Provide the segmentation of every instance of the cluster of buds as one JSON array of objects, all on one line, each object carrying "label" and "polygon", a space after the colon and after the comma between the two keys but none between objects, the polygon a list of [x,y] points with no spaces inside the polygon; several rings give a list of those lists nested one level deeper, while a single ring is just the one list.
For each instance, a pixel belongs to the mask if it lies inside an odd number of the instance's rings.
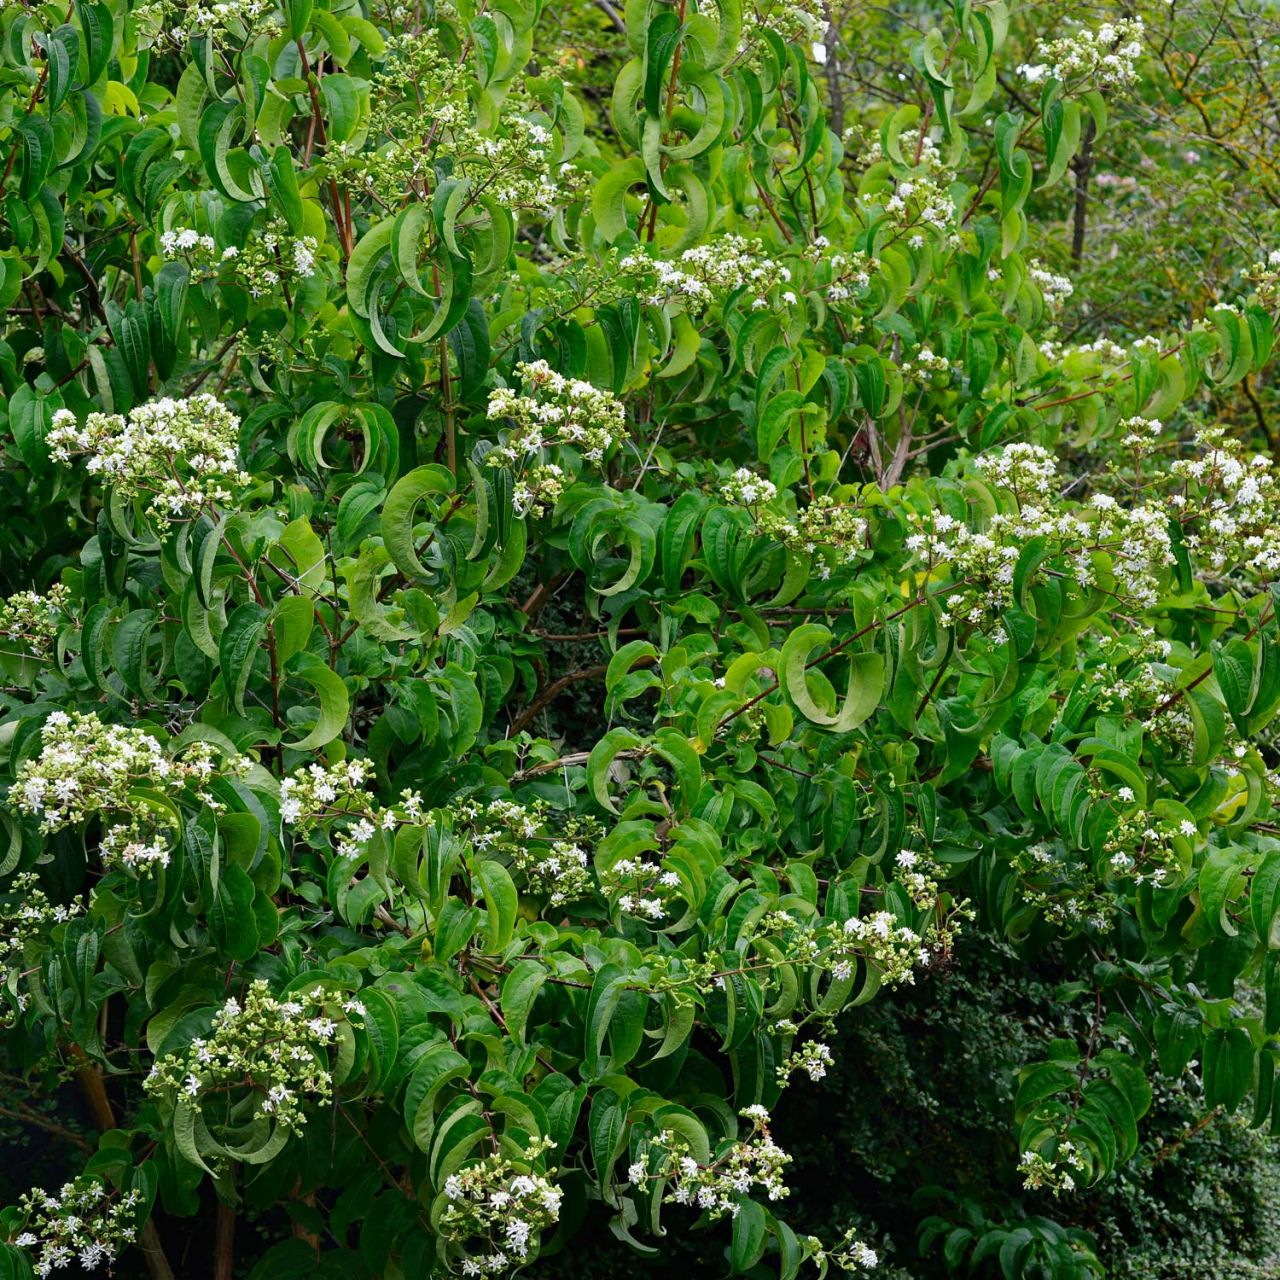
[{"label": "cluster of buds", "polygon": [[10,1026],[27,1006],[29,996],[21,988],[26,967],[26,953],[29,942],[46,940],[53,928],[83,914],[85,905],[79,898],[67,905],[53,904],[40,886],[38,877],[32,872],[23,872],[16,875],[4,894],[6,905],[0,920],[0,987],[13,1001],[13,1005],[0,1007],[0,1027]]},{"label": "cluster of buds", "polygon": [[535,1254],[542,1233],[558,1222],[563,1194],[553,1181],[555,1171],[535,1172],[537,1165],[554,1145],[549,1139],[537,1138],[524,1149],[521,1160],[513,1161],[498,1151],[447,1177],[444,1187],[446,1206],[439,1220],[438,1229],[458,1262],[462,1276],[488,1280],[521,1267]]},{"label": "cluster of buds", "polygon": [[554,463],[541,463],[533,466],[514,482],[512,493],[512,503],[515,514],[522,518],[529,515],[536,517],[544,515],[553,509],[565,491],[569,478],[563,468]]},{"label": "cluster of buds", "polygon": [[21,591],[0,602],[0,632],[10,644],[21,646],[21,654],[16,656],[45,655],[52,649],[62,628],[67,624],[71,593],[63,583],[54,583],[44,595],[31,591]]},{"label": "cluster of buds", "polygon": [[567,446],[576,449],[587,462],[602,465],[606,452],[621,440],[625,432],[624,405],[610,392],[601,390],[587,382],[563,377],[542,360],[516,365],[516,371],[532,394],[519,395],[509,388],[496,388],[489,397],[488,416],[491,420],[505,420],[511,425],[505,440],[487,455],[488,465],[516,467],[548,447]]},{"label": "cluster of buds", "polygon": [[813,555],[822,555],[824,561],[819,569],[819,577],[829,577],[830,569],[824,553],[831,552],[841,559],[852,562],[866,549],[868,526],[866,519],[856,513],[856,508],[840,504],[828,495],[818,495],[808,506],[788,515],[769,510],[759,513],[757,520],[762,532],[776,539],[791,549]]},{"label": "cluster of buds", "polygon": [[1018,875],[1018,892],[1025,903],[1042,911],[1047,922],[1072,933],[1087,926],[1100,931],[1110,928],[1115,914],[1115,900],[1104,890],[1087,861],[1071,856],[1060,841],[1041,841],[1025,846],[1012,856],[1011,866]]},{"label": "cluster of buds", "polygon": [[114,820],[103,833],[100,850],[103,863],[143,871],[169,863],[168,834],[176,824],[172,816],[135,794],[139,785],[177,800],[192,786],[199,801],[217,809],[218,801],[204,789],[220,773],[241,773],[252,763],[242,756],[220,764],[210,744],[199,742],[189,745],[181,756],[170,756],[152,734],[134,727],[104,724],[96,715],[56,711],[49,716],[42,729],[42,750],[39,756],[21,763],[11,794],[21,812],[41,818],[41,831],[50,833],[78,823],[97,813]]},{"label": "cluster of buds", "polygon": [[827,26],[826,10],[822,0],[757,0],[742,6],[743,22],[742,52],[747,52],[759,39],[759,32],[769,30],[789,43],[809,44],[819,39]]},{"label": "cluster of buds", "polygon": [[23,1195],[17,1204],[19,1226],[10,1243],[31,1253],[34,1261],[33,1270],[40,1280],[75,1263],[84,1271],[111,1264],[122,1250],[135,1240],[143,1196],[136,1189],[119,1196],[96,1177],[83,1174],[60,1188],[56,1196],[37,1188]]},{"label": "cluster of buds", "polygon": [[[1159,888],[1174,883],[1179,877],[1183,862],[1177,847],[1178,842],[1199,842],[1199,833],[1195,823],[1189,819],[1160,819],[1136,807],[1121,809],[1103,847],[1103,853],[1109,873],[1115,878],[1129,880],[1137,887],[1147,882]],[[1115,796],[1121,805],[1132,805],[1136,798],[1131,788],[1122,785]]]},{"label": "cluster of buds", "polygon": [[1274,309],[1280,301],[1280,250],[1271,250],[1265,259],[1254,264],[1245,274],[1245,279],[1254,286],[1258,301],[1267,308]]},{"label": "cluster of buds", "polygon": [[175,0],[152,0],[133,9],[131,16],[138,23],[139,47],[180,50],[193,40],[205,40],[214,45],[230,45],[242,47],[258,37],[279,35],[278,6],[271,0],[194,0],[190,3],[179,3]]},{"label": "cluster of buds", "polygon": [[1027,904],[1042,911],[1046,921],[1073,933],[1087,926],[1100,931],[1110,928],[1116,905],[1112,896],[1105,892],[1085,860],[1071,856],[1060,842],[1040,841],[1020,849],[1010,861],[1017,875],[1020,895]]},{"label": "cluster of buds", "polygon": [[239,418],[213,395],[201,394],[185,399],[163,399],[138,406],[126,416],[93,412],[80,427],[73,412],[62,408],[56,412],[46,440],[53,460],[66,464],[76,455],[86,455],[88,472],[107,481],[123,499],[149,496],[148,512],[163,526],[176,519],[192,519],[212,504],[232,502],[234,489],[249,484],[249,477],[240,471],[238,460]]},{"label": "cluster of buds", "polygon": [[[330,1097],[331,1078],[326,1054],[339,1035],[339,1024],[326,1008],[324,992],[319,989],[281,1001],[272,995],[265,980],[255,980],[248,989],[243,1004],[231,997],[214,1015],[209,1036],[194,1039],[182,1054],[168,1054],[154,1064],[143,1086],[148,1093],[169,1102],[199,1108],[204,1097],[217,1097],[223,1106],[228,1092],[252,1098],[255,1116],[271,1119],[295,1133],[305,1122],[304,1101],[309,1098],[324,1102]],[[340,1005],[343,1018],[361,1017],[365,1010],[358,1000],[348,999]]]}]

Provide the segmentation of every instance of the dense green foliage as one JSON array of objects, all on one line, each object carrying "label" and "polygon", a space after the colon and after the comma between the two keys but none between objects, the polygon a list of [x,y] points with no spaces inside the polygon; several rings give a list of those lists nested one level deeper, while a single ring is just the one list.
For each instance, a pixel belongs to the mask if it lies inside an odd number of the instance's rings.
[{"label": "dense green foliage", "polygon": [[[1265,9],[1104,5],[1063,16],[1000,0],[867,7],[648,0],[585,7],[521,0],[386,5],[359,0],[72,0],[0,13],[0,378],[5,394],[0,500],[0,889],[6,1115],[79,1151],[69,1181],[19,1188],[0,1220],[0,1277],[117,1263],[122,1274],[372,1277],[583,1273],[583,1249],[605,1237],[646,1275],[676,1266],[776,1276],[830,1272],[1078,1277],[1121,1274],[1117,1238],[1165,1249],[1205,1183],[1192,1157],[1212,1137],[1256,1204],[1171,1252],[1194,1268],[1259,1257],[1270,1192],[1257,1138],[1280,1120],[1280,850],[1274,717],[1280,706],[1280,526],[1266,387],[1280,284],[1268,135],[1249,112],[1270,95]],[[854,1195],[829,1180],[833,1155],[849,1159]],[[1230,194],[1251,216],[1229,226],[1214,212]]]}]

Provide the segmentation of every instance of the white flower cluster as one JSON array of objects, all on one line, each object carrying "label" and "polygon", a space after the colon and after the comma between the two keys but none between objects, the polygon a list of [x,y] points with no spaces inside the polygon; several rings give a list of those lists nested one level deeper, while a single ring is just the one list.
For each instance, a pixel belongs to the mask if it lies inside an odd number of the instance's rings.
[{"label": "white flower cluster", "polygon": [[33,1254],[35,1275],[44,1280],[54,1272],[76,1264],[85,1271],[112,1264],[122,1249],[136,1239],[138,1213],[143,1197],[137,1189],[118,1196],[93,1175],[82,1175],[61,1187],[57,1197],[37,1188],[21,1196],[17,1206],[17,1229],[11,1243]]},{"label": "white flower cluster", "polygon": [[900,367],[903,378],[925,382],[936,375],[950,373],[951,364],[948,358],[937,354],[928,346],[919,348],[914,357],[903,360]]},{"label": "white flower cluster", "polygon": [[[1189,820],[1162,820],[1139,809],[1123,809],[1102,847],[1110,874],[1118,879],[1130,880],[1137,887],[1147,882],[1159,887],[1172,883],[1180,872],[1180,859],[1174,843],[1176,838],[1198,843],[1199,833],[1195,823]],[[1122,804],[1132,804],[1135,797],[1131,788],[1120,787],[1117,797]]]},{"label": "white flower cluster", "polygon": [[[1132,601],[1141,607],[1153,607],[1157,601],[1163,572],[1176,563],[1168,527],[1170,513],[1160,505],[1148,504],[1123,509],[1110,495],[1095,494],[1091,503],[1097,515],[1094,538],[1111,549],[1114,573],[1118,584]],[[1092,585],[1092,578],[1082,561],[1076,580],[1083,586]]]},{"label": "white flower cluster", "polygon": [[546,802],[537,800],[528,806],[500,798],[484,804],[471,799],[455,810],[460,827],[469,831],[472,846],[488,855],[504,854],[525,878],[528,891],[546,897],[550,906],[561,906],[594,893],[594,881],[589,868],[589,849],[601,836],[600,826],[591,819],[571,815],[559,837],[546,832],[551,812]]},{"label": "white flower cluster", "polygon": [[[646,302],[656,306],[680,299],[688,312],[697,312],[742,290],[751,295],[753,309],[761,309],[775,301],[772,291],[791,282],[792,270],[767,255],[761,241],[731,234],[684,251],[676,261],[669,262],[636,249],[617,264],[621,275],[644,285]],[[795,294],[784,292],[780,300],[790,305],[796,302]]]},{"label": "white flower cluster", "polygon": [[219,766],[211,746],[201,742],[191,744],[180,758],[171,757],[152,734],[134,727],[104,724],[96,715],[56,711],[49,716],[42,729],[42,754],[21,764],[11,794],[21,812],[41,818],[41,831],[51,833],[100,813],[112,821],[103,834],[99,853],[105,866],[119,865],[142,873],[169,863],[168,837],[174,821],[165,811],[137,797],[134,790],[141,785],[176,800],[192,785],[201,801],[215,806],[214,798],[201,789],[220,772],[240,773],[251,763],[240,757]]},{"label": "white flower cluster", "polygon": [[1026,903],[1043,911],[1046,921],[1073,933],[1087,926],[1099,931],[1111,928],[1116,906],[1114,898],[1106,892],[1087,861],[1068,852],[1059,840],[1037,842],[1017,850],[1010,863],[1018,875],[1019,893]]},{"label": "white flower cluster", "polygon": [[1114,23],[1106,22],[1095,31],[1085,29],[1053,41],[1040,41],[1036,50],[1037,64],[1022,64],[1017,70],[1028,83],[1038,83],[1052,77],[1073,91],[1088,86],[1123,88],[1136,80],[1138,61],[1142,55],[1143,22],[1139,19],[1124,19]]},{"label": "white flower cluster", "polygon": [[620,859],[612,864],[601,876],[601,889],[623,913],[651,922],[659,922],[669,914],[672,900],[680,895],[681,883],[678,873],[663,868],[660,863],[642,854],[633,857]]},{"label": "white flower cluster", "polygon": [[[1050,338],[1041,339],[1038,350],[1051,365],[1059,365],[1072,356],[1098,356],[1098,366],[1104,367],[1125,365],[1130,357],[1130,351],[1104,335],[1086,343],[1063,345]],[[1160,339],[1148,335],[1134,341],[1132,345],[1135,349],[1151,348],[1158,351],[1160,347]]]},{"label": "white flower cluster", "polygon": [[858,1238],[855,1229],[850,1228],[845,1234],[840,1244],[832,1249],[824,1249],[817,1237],[809,1237],[807,1243],[816,1261],[821,1259],[843,1271],[848,1272],[870,1270],[878,1266],[879,1256],[876,1250]]},{"label": "white flower cluster", "polygon": [[1187,548],[1199,554],[1219,573],[1240,562],[1268,579],[1280,571],[1280,528],[1275,519],[1280,502],[1280,482],[1270,458],[1263,453],[1245,457],[1241,445],[1227,438],[1225,428],[1218,427],[1201,430],[1194,441],[1200,456],[1175,462],[1170,469],[1173,475],[1186,481],[1199,498],[1198,504],[1182,494],[1171,499],[1185,521],[1197,516],[1185,535]]},{"label": "white flower cluster", "polygon": [[513,213],[527,211],[549,218],[570,199],[585,190],[590,176],[569,161],[553,166],[554,136],[541,117],[539,105],[514,93],[505,98],[498,133],[481,132],[475,128],[475,114],[459,75],[459,61],[444,54],[435,38],[425,33],[394,38],[388,50],[395,55],[373,79],[368,125],[363,142],[338,142],[329,148],[325,157],[348,181],[388,207],[402,203],[407,196],[429,197],[432,167],[441,156],[448,156],[455,176],[466,178],[473,192],[488,194]]},{"label": "white flower cluster", "polygon": [[855,960],[861,958],[881,972],[883,983],[891,987],[905,983],[914,984],[914,969],[931,964],[932,954],[926,939],[914,930],[900,923],[891,911],[879,910],[865,917],[851,917],[843,922],[842,932],[847,944],[842,946],[839,939],[826,950],[833,978],[843,980],[851,977]]},{"label": "white flower cluster", "polygon": [[997,451],[978,456],[973,463],[974,468],[992,483],[1007,489],[1021,500],[1036,495],[1046,495],[1050,493],[1057,476],[1057,463],[1053,454],[1042,447],[1017,441]]},{"label": "white flower cluster", "polygon": [[1074,285],[1068,277],[1054,273],[1046,268],[1037,260],[1032,260],[1028,268],[1028,275],[1038,286],[1046,304],[1052,308],[1071,297],[1074,291]]},{"label": "white flower cluster", "polygon": [[941,866],[928,855],[908,849],[902,849],[895,862],[895,879],[905,890],[915,906],[920,909],[930,909],[937,900],[942,872]]},{"label": "white flower cluster", "polygon": [[300,769],[280,782],[281,817],[284,822],[305,832],[325,819],[365,813],[369,806],[368,789],[375,777],[372,763],[362,759],[350,759],[326,766],[315,763]]},{"label": "white flower cluster", "polygon": [[1151,453],[1159,441],[1163,431],[1163,424],[1158,420],[1136,415],[1121,420],[1118,424],[1118,429],[1124,433],[1120,441],[1121,446],[1140,456],[1145,456]]},{"label": "white flower cluster", "polygon": [[1065,1192],[1071,1192],[1077,1187],[1074,1174],[1087,1170],[1087,1164],[1082,1153],[1073,1142],[1065,1138],[1058,1140],[1053,1158],[1047,1158],[1035,1151],[1024,1151],[1020,1156],[1019,1171],[1023,1177],[1023,1187],[1028,1190],[1049,1189],[1056,1197]]},{"label": "white flower cluster", "polygon": [[439,1220],[439,1231],[459,1261],[462,1276],[486,1280],[521,1267],[535,1254],[542,1233],[558,1223],[563,1194],[554,1183],[555,1169],[540,1174],[534,1169],[554,1144],[540,1137],[526,1146],[521,1162],[514,1162],[497,1151],[449,1176],[443,1185],[447,1204]]},{"label": "white flower cluster", "polygon": [[519,395],[509,388],[497,388],[489,395],[488,416],[491,420],[507,420],[511,426],[505,441],[486,456],[490,466],[517,466],[549,446],[572,446],[589,462],[600,466],[607,451],[625,435],[624,405],[612,394],[584,381],[566,378],[552,369],[544,359],[516,365],[516,372],[532,394]]},{"label": "white flower cluster", "polygon": [[1182,876],[1182,863],[1176,842],[1199,843],[1198,827],[1189,820],[1160,819],[1134,806],[1135,792],[1123,785],[1110,794],[1104,784],[1095,781],[1091,793],[1095,799],[1109,800],[1117,814],[1103,846],[1101,865],[1095,869],[1087,860],[1068,852],[1060,840],[1041,841],[1019,850],[1012,859],[1024,901],[1043,911],[1047,922],[1074,933],[1087,926],[1100,931],[1110,929],[1115,918],[1123,885],[1167,887]]},{"label": "white flower cluster", "polygon": [[[174,260],[180,259],[186,263],[194,280],[208,277],[216,272],[219,257],[216,243],[213,237],[188,227],[166,229],[159,237],[162,255],[167,259]],[[234,257],[234,250],[227,250]]]},{"label": "white flower cluster", "polygon": [[834,1062],[832,1051],[826,1044],[819,1041],[807,1041],[800,1050],[791,1053],[777,1069],[777,1079],[780,1086],[788,1084],[793,1073],[801,1070],[814,1082],[823,1079]]},{"label": "white flower cluster", "polygon": [[774,1202],[790,1194],[784,1182],[784,1172],[792,1157],[775,1144],[769,1130],[770,1112],[758,1104],[743,1109],[740,1114],[751,1122],[752,1131],[748,1138],[731,1143],[708,1164],[701,1164],[694,1158],[687,1143],[671,1130],[664,1130],[644,1147],[643,1155],[629,1166],[628,1179],[633,1186],[644,1187],[653,1180],[670,1184],[667,1202],[696,1206],[713,1219],[739,1214],[742,1200],[758,1187]]},{"label": "white flower cluster", "polygon": [[721,487],[721,495],[729,502],[752,507],[766,505],[777,496],[776,486],[769,480],[758,476],[746,467],[739,467]]},{"label": "white flower cluster", "polygon": [[894,913],[883,909],[861,916],[816,925],[800,921],[785,912],[772,912],[763,919],[762,927],[789,962],[824,968],[838,981],[851,979],[859,960],[878,971],[884,984],[892,986],[915,982],[914,970],[930,966],[935,955],[951,953],[963,922],[975,918],[966,900],[944,907],[936,881],[941,869],[930,860],[907,849],[900,855],[895,878],[905,887],[915,906],[924,914],[923,934],[900,921]]},{"label": "white flower cluster", "polygon": [[[255,1115],[272,1119],[296,1133],[306,1121],[304,1103],[309,1097],[323,1103],[330,1097],[331,1079],[326,1053],[338,1038],[339,1024],[325,1006],[325,993],[319,989],[281,1001],[272,995],[265,980],[253,981],[242,1003],[231,997],[213,1016],[210,1035],[194,1039],[182,1054],[169,1054],[155,1063],[144,1083],[144,1090],[172,1105],[179,1101],[198,1108],[206,1095],[217,1100],[219,1108],[227,1107],[227,1094],[253,1097]],[[340,1005],[345,1021],[363,1016],[364,1008],[357,999],[348,999]]]},{"label": "white flower cluster", "polygon": [[[922,139],[919,129],[904,129],[899,136],[899,152],[912,168],[932,172],[945,170],[944,157],[932,135],[926,131]],[[879,132],[866,138],[857,160],[859,167],[866,168],[885,159]],[[850,126],[845,132],[845,142],[850,145],[854,145],[863,134],[859,126]]]},{"label": "white flower cluster", "polygon": [[150,495],[149,512],[160,523],[195,517],[211,503],[231,503],[234,489],[250,482],[238,466],[238,417],[212,395],[202,394],[186,399],[162,399],[136,407],[125,416],[92,412],[81,427],[72,411],[57,410],[46,440],[53,460],[69,464],[74,454],[88,454],[87,471],[108,481],[123,499]]},{"label": "white flower cluster", "polygon": [[860,251],[849,254],[839,252],[828,254],[829,242],[826,237],[818,236],[814,242],[814,251],[827,274],[826,297],[829,302],[837,303],[849,300],[870,286],[872,274],[879,266],[879,262]]},{"label": "white flower cluster", "polygon": [[25,952],[29,942],[46,939],[51,929],[83,914],[85,909],[83,901],[77,897],[70,905],[52,904],[40,886],[38,878],[32,871],[17,874],[4,893],[8,903],[0,917],[0,989],[12,997],[13,1005],[0,1008],[0,1027],[10,1026],[27,1005],[30,996],[19,989],[26,969]]},{"label": "white flower cluster", "polygon": [[1280,250],[1271,250],[1266,258],[1253,265],[1245,274],[1245,279],[1254,285],[1258,301],[1267,308],[1274,309],[1280,301]]},{"label": "white flower cluster", "polygon": [[[907,232],[931,230],[939,232],[951,232],[956,215],[954,202],[947,189],[932,177],[919,175],[898,180],[895,191],[884,203],[884,211],[893,217],[896,226]],[[912,247],[922,247],[922,239]]]},{"label": "white flower cluster", "polygon": [[[972,464],[989,482],[1012,493],[1020,506],[1016,515],[999,512],[989,518],[985,529],[976,532],[943,511],[908,516],[915,529],[906,539],[907,549],[931,567],[947,563],[958,583],[938,621],[948,627],[961,620],[976,624],[995,618],[1011,603],[1014,572],[1023,548],[1032,538],[1045,538],[1058,565],[1039,568],[1037,574],[1052,572],[1067,579],[1074,591],[1087,591],[1096,584],[1095,552],[1105,552],[1110,559],[1119,596],[1142,608],[1154,604],[1170,567],[1175,563],[1168,526],[1169,510],[1155,502],[1123,508],[1111,495],[1097,492],[1086,510],[1058,506],[1052,491],[1057,470],[1052,455],[1037,445],[1017,444],[979,458]],[[1002,628],[991,633],[996,643],[1006,642]]]},{"label": "white flower cluster", "polygon": [[313,236],[291,236],[284,221],[275,220],[264,229],[251,233],[243,249],[230,244],[219,253],[213,238],[189,228],[168,229],[159,236],[164,257],[185,260],[195,283],[218,276],[225,282],[239,284],[256,299],[315,275],[319,244]]},{"label": "white flower cluster", "polygon": [[54,583],[44,595],[31,591],[21,591],[0,602],[0,633],[9,643],[21,645],[26,654],[45,655],[53,648],[60,630],[67,623],[70,603],[69,589],[63,583]]}]

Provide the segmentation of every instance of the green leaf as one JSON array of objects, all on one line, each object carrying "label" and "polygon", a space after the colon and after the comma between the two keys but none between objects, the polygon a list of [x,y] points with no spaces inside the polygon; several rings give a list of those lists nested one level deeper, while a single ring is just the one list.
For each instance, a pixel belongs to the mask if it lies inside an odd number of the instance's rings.
[{"label": "green leaf", "polygon": [[1212,850],[1201,869],[1199,879],[1199,894],[1205,917],[1214,929],[1228,936],[1235,936],[1238,932],[1230,913],[1230,906],[1244,886],[1244,869],[1249,857],[1247,851],[1229,846]]},{"label": "green leaf", "polygon": [[355,246],[347,263],[346,289],[349,305],[356,314],[368,319],[370,315],[371,298],[376,270],[380,261],[389,250],[397,220],[389,218],[372,225]]},{"label": "green leaf", "polygon": [[219,642],[219,662],[228,698],[242,716],[245,712],[245,695],[254,662],[261,651],[270,616],[266,609],[254,602],[246,602],[238,607],[230,618]]},{"label": "green leaf", "polygon": [[248,961],[256,954],[259,944],[259,937],[252,910],[255,888],[247,873],[239,865],[229,864],[222,868],[209,914],[209,925],[215,944],[222,955],[233,960]]},{"label": "green leaf", "polygon": [[884,688],[884,660],[879,653],[857,653],[847,656],[850,664],[846,697],[838,712],[821,707],[814,697],[805,671],[816,664],[808,658],[815,648],[829,643],[833,637],[829,629],[820,624],[804,623],[792,631],[782,649],[780,662],[784,687],[797,708],[811,721],[835,732],[849,733],[867,720],[877,707]]},{"label": "green leaf", "polygon": [[446,469],[430,464],[411,471],[392,488],[383,506],[381,524],[383,541],[394,563],[406,576],[416,580],[429,580],[431,575],[419,559],[414,536],[414,514],[419,503],[428,496],[447,494],[453,490],[453,478]]},{"label": "green leaf", "polygon": [[620,163],[612,165],[597,182],[592,195],[592,213],[598,228],[608,242],[615,240],[627,230],[626,197],[629,189],[645,180],[645,168],[643,162],[633,157]]},{"label": "green leaf", "polygon": [[686,738],[676,730],[669,728],[662,728],[655,733],[653,750],[670,764],[675,774],[680,808],[686,812],[696,809],[702,786],[702,771],[700,758]]},{"label": "green leaf", "polygon": [[494,861],[482,861],[477,868],[477,876],[481,884],[486,911],[486,946],[489,954],[500,952],[512,938],[518,907],[518,894],[510,875],[503,865]]},{"label": "green leaf", "polygon": [[733,1218],[730,1258],[731,1270],[737,1274],[746,1274],[758,1263],[763,1255],[767,1232],[766,1216],[764,1208],[754,1200],[744,1197],[738,1201],[738,1210]]},{"label": "green leaf", "polygon": [[621,751],[636,749],[640,744],[640,739],[628,729],[619,727],[611,730],[602,737],[591,750],[587,765],[587,779],[591,792],[599,805],[615,815],[617,810],[610,796],[608,786],[610,772],[616,758]]},{"label": "green leaf", "polygon": [[1204,1086],[1204,1105],[1209,1110],[1220,1105],[1229,1115],[1236,1111],[1247,1093],[1254,1074],[1254,1049],[1247,1032],[1238,1027],[1212,1029],[1209,1033],[1204,1048],[1203,1072]]},{"label": "green leaf", "polygon": [[539,993],[544,985],[548,976],[546,967],[533,959],[526,959],[518,962],[503,981],[499,1002],[507,1030],[520,1043],[524,1043],[529,1016]]},{"label": "green leaf", "polygon": [[345,682],[322,661],[311,654],[300,654],[289,674],[311,685],[319,701],[319,711],[315,725],[302,739],[282,744],[296,751],[310,751],[325,745],[340,735],[346,726],[350,708],[349,696]]}]

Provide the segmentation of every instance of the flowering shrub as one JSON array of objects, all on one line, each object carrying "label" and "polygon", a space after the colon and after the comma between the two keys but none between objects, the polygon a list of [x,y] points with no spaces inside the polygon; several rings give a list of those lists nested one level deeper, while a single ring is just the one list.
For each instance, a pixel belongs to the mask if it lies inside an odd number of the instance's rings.
[{"label": "flowering shrub", "polygon": [[[1136,1153],[1153,1072],[1199,1067],[1206,1107],[1272,1119],[1280,1010],[1280,853],[1273,718],[1280,705],[1275,462],[1226,412],[1227,393],[1270,368],[1277,294],[1272,245],[1261,245],[1196,315],[1157,334],[1076,336],[1058,325],[1080,294],[1039,225],[1151,55],[1139,20],[1082,13],[1040,33],[1033,5],[959,0],[910,43],[911,93],[837,129],[826,6],[644,1],[604,6],[609,93],[576,93],[551,4],[75,0],[0,14],[0,301],[5,302],[0,812],[4,1052],[15,1076],[74,1072],[102,1133],[80,1176],[56,1199],[33,1190],[2,1220],[7,1274],[110,1262],[134,1237],[151,1276],[171,1276],[186,1217],[210,1236],[216,1277],[506,1275],[563,1249],[597,1217],[637,1250],[659,1250],[672,1223],[718,1225],[734,1273],[873,1272],[881,1256],[853,1223],[802,1236],[788,1224],[787,1093],[823,1087],[840,1018],[948,967],[973,921],[1027,947],[1070,941],[1093,1006],[1084,1035],[1049,1041],[1019,1075],[1014,1168],[1047,1206],[1108,1177]],[[1052,1222],[1036,1239],[1074,1275],[1093,1265]],[[588,690],[586,714],[563,713],[570,689]]]}]

